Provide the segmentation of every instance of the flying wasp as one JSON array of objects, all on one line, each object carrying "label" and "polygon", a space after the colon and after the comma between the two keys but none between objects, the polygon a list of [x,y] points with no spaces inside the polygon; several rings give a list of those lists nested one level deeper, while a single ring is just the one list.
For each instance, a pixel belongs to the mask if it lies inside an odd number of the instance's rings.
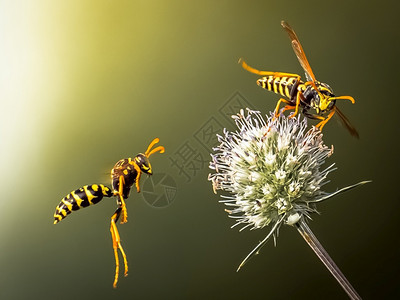
[{"label": "flying wasp", "polygon": [[[276,105],[275,114],[276,117],[285,111],[295,109],[290,118],[297,115],[300,107],[302,108],[302,112],[307,118],[321,120],[316,126],[320,131],[336,112],[343,124],[352,136],[359,137],[357,130],[351,125],[349,121],[336,105],[336,100],[348,100],[355,104],[354,98],[350,96],[341,96],[337,97],[333,94],[333,90],[328,85],[317,80],[316,79],[307,59],[304,51],[296,34],[287,22],[282,21],[281,24],[288,34],[290,38],[293,49],[301,65],[305,72],[306,81],[302,81],[300,75],[289,73],[262,71],[256,69],[250,66],[241,58],[239,62],[245,70],[264,77],[257,80],[257,84],[263,88],[287,98],[281,98]],[[286,104],[282,111],[279,111],[281,103]]]},{"label": "flying wasp", "polygon": [[56,208],[54,215],[54,224],[58,223],[73,211],[98,203],[105,197],[116,197],[117,209],[111,217],[111,221],[110,230],[111,234],[116,266],[113,287],[116,288],[119,274],[119,263],[118,250],[119,248],[124,261],[125,270],[124,275],[128,276],[128,265],[126,255],[121,244],[120,236],[116,224],[116,223],[121,216],[121,224],[126,223],[128,214],[125,201],[129,196],[132,186],[135,185],[137,192],[140,192],[139,181],[142,173],[152,175],[152,168],[148,157],[157,152],[164,153],[165,149],[162,145],[152,149],[155,144],[159,142],[159,138],[155,138],[150,144],[144,154],[140,153],[133,158],[122,159],[117,162],[111,171],[111,179],[112,189],[102,184],[95,184],[83,186],[64,197]]}]

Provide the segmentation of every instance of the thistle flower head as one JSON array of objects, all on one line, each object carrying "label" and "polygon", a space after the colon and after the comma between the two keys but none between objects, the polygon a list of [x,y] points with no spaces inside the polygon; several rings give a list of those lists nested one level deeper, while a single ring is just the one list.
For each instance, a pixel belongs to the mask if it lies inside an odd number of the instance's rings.
[{"label": "thistle flower head", "polygon": [[307,130],[307,120],[298,118],[289,119],[282,115],[278,118],[268,117],[265,121],[259,112],[249,110],[246,117],[243,110],[234,117],[239,130],[235,132],[224,131],[224,136],[217,136],[220,144],[214,151],[210,168],[216,171],[208,176],[215,190],[223,190],[229,192],[231,196],[224,196],[226,204],[235,208],[229,213],[241,216],[237,219],[237,223],[247,225],[244,227],[261,228],[279,220],[293,225],[300,217],[316,210],[311,204],[316,198],[326,194],[320,190],[326,182],[327,174],[333,170],[333,164],[324,169],[320,169],[326,158],[332,154],[332,148],[328,148],[322,141],[322,133],[316,129]]},{"label": "thistle flower head", "polygon": [[220,190],[228,192],[221,201],[231,208],[227,212],[237,221],[232,227],[243,224],[242,230],[249,227],[253,229],[262,228],[271,224],[272,228],[265,240],[259,244],[245,260],[264,244],[271,235],[275,235],[281,224],[285,223],[291,225],[296,223],[305,216],[309,218],[309,213],[316,212],[315,203],[327,199],[356,185],[345,188],[333,193],[322,192],[322,186],[328,182],[327,177],[328,173],[334,170],[334,164],[324,167],[325,160],[333,153],[333,149],[326,146],[323,141],[321,131],[315,128],[307,130],[307,118],[288,118],[281,114],[277,119],[272,115],[264,119],[260,112],[247,109],[247,116],[243,110],[233,117],[238,128],[237,132],[230,132],[225,129],[222,135],[217,135],[220,145],[214,149],[210,166],[216,172],[209,175],[209,179],[212,183],[214,191]]}]

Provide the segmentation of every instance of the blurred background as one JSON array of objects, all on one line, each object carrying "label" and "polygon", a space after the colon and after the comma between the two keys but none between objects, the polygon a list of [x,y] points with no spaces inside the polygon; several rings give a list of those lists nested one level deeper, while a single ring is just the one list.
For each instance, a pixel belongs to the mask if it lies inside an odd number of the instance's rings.
[{"label": "blurred background", "polygon": [[[1,165],[0,232],[0,299],[244,299],[257,298],[280,299],[346,299],[346,295],[296,231],[288,226],[282,227],[276,248],[271,241],[238,273],[234,272],[242,259],[268,233],[268,229],[238,232],[213,193],[207,178],[210,147],[215,143],[214,135],[224,127],[235,128],[227,116],[249,105],[266,113],[274,109],[279,96],[257,87],[257,76],[242,69],[236,62],[241,57],[258,69],[303,74],[280,22],[286,19],[297,32],[317,79],[328,83],[338,95],[353,95],[357,104],[342,100],[338,105],[360,132],[360,140],[353,138],[333,119],[324,128],[326,145],[334,144],[335,152],[327,164],[335,162],[339,170],[331,174],[327,192],[370,178],[373,182],[323,203],[318,207],[322,215],[314,215],[310,227],[361,296],[366,299],[396,298],[399,294],[399,255],[398,214],[400,207],[398,190],[398,118],[399,22],[396,1],[363,2],[355,1],[199,1],[12,1],[0,0],[0,161]],[[131,269],[128,278],[121,275],[117,290],[113,290],[114,260],[109,229],[110,218],[116,207],[114,199],[106,199],[97,205],[74,213],[57,225],[53,225],[53,212],[63,196],[85,184],[102,183],[109,185],[109,172],[117,161],[144,151],[155,136],[167,152],[150,157],[155,174],[152,178],[141,177],[142,193],[133,192],[127,201],[129,222],[118,226]]]}]

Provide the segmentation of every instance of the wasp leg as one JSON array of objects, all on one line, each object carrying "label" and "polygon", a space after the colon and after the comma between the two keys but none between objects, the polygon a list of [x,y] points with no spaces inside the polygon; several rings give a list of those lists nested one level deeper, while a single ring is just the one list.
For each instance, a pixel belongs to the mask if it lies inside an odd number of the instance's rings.
[{"label": "wasp leg", "polygon": [[114,191],[114,195],[117,196],[118,196],[118,204],[121,208],[122,212],[121,222],[119,223],[123,224],[127,222],[127,217],[128,217],[126,205],[123,196],[123,190],[125,182],[125,180],[123,176],[121,175],[119,178],[119,188],[118,192]]},{"label": "wasp leg", "polygon": [[325,117],[315,114],[311,114],[307,112],[303,111],[304,116],[305,116],[309,119],[318,120],[322,120],[322,121],[326,119]]},{"label": "wasp leg", "polygon": [[335,108],[332,109],[332,110],[326,118],[316,125],[316,127],[320,129],[322,132],[322,129],[327,122],[331,119],[335,112]]},{"label": "wasp leg", "polygon": [[114,214],[112,215],[111,220],[110,232],[111,232],[113,247],[116,265],[115,274],[113,285],[114,289],[115,287],[116,289],[119,275],[119,264],[118,249],[119,249],[123,257],[125,269],[124,276],[128,276],[128,265],[126,256],[121,244],[120,236],[117,228],[116,223],[122,211],[122,207],[118,207]]},{"label": "wasp leg", "polygon": [[140,177],[142,172],[138,165],[135,162],[133,165],[135,169],[137,172],[137,174],[135,180],[135,185],[138,193],[140,193],[140,187],[139,183]]},{"label": "wasp leg", "polygon": [[300,81],[301,76],[297,74],[287,73],[280,72],[262,71],[249,66],[241,57],[238,62],[244,69],[252,73],[263,76],[285,77],[295,77],[299,79]]},{"label": "wasp leg", "polygon": [[[288,109],[285,109],[284,110],[281,112],[279,112],[280,105],[282,102],[288,104],[292,103],[291,102],[283,98],[280,98],[280,99],[277,103],[275,110],[275,118],[280,117],[278,116],[284,111]],[[285,106],[285,108],[287,107],[289,105]]]},{"label": "wasp leg", "polygon": [[295,111],[288,117],[289,119],[295,117],[298,113],[298,109],[300,105],[300,101],[302,96],[302,93],[299,91],[297,94],[295,107]]},{"label": "wasp leg", "polygon": [[281,110],[280,114],[281,114],[288,110],[293,109],[296,107],[291,105],[287,105]]}]

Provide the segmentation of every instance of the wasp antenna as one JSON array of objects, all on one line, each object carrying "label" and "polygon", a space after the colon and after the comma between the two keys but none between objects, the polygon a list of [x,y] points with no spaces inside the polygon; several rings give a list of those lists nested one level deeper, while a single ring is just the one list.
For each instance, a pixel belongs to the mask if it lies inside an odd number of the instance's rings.
[{"label": "wasp antenna", "polygon": [[351,101],[354,105],[355,101],[354,98],[350,96],[340,96],[338,97],[333,97],[329,98],[330,101],[335,100],[347,100]]},{"label": "wasp antenna", "polygon": [[163,153],[165,152],[165,148],[163,146],[159,146],[155,148],[152,151],[151,149],[155,144],[159,142],[159,138],[155,138],[149,145],[145,153],[145,156],[150,157],[150,155],[155,154],[153,153],[160,151],[158,152]]},{"label": "wasp antenna", "polygon": [[149,153],[148,153],[147,157],[151,157],[149,156],[157,152],[163,153],[165,152],[165,148],[163,146],[159,146],[155,148]]},{"label": "wasp antenna", "polygon": [[149,156],[149,153],[151,149],[155,144],[159,142],[159,138],[155,138],[149,145],[145,153],[146,156]]}]

